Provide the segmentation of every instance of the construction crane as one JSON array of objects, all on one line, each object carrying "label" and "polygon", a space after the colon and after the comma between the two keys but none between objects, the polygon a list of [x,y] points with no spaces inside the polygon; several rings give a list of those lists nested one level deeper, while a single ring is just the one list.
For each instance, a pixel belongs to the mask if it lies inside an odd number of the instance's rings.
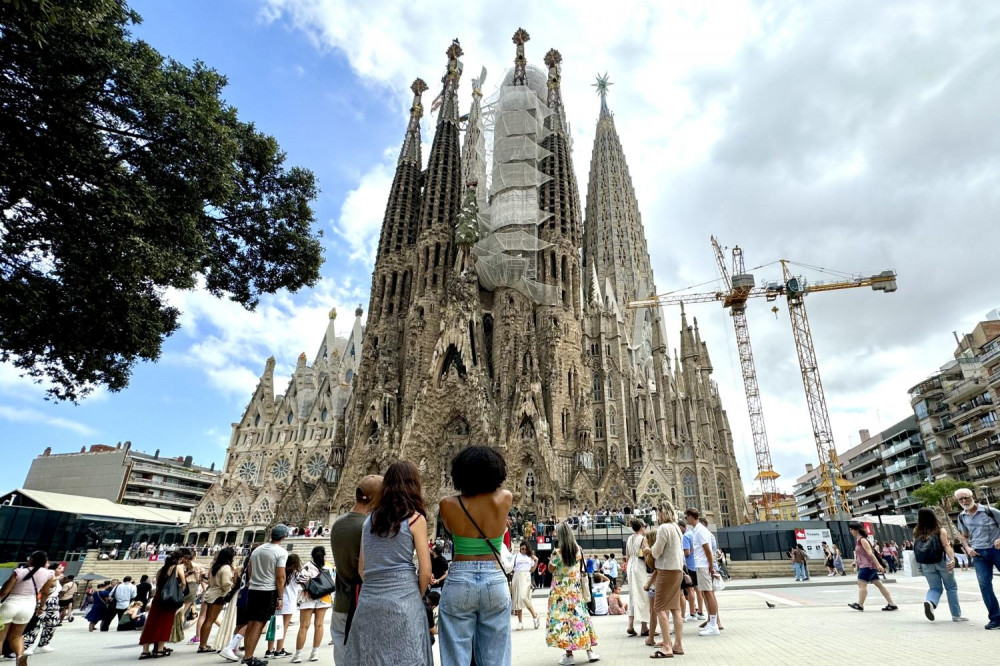
[{"label": "construction crane", "polygon": [[[780,297],[786,298],[819,462],[818,473],[823,480],[816,488],[824,494],[828,514],[832,519],[850,513],[846,493],[854,485],[843,477],[834,443],[828,410],[819,373],[818,363],[803,298],[810,293],[865,287],[888,293],[897,291],[896,272],[889,270],[867,276],[857,275],[834,281],[810,283],[792,273],[788,266],[794,262],[781,259],[783,283],[773,282],[760,286],[753,286],[753,277],[742,268],[742,251],[739,251],[739,269],[734,262],[734,277],[726,285],[726,291],[686,294],[670,292],[649,298],[630,301],[626,307],[637,308],[720,301],[733,312],[738,338],[740,334],[734,306],[739,308],[745,325],[745,303],[752,298],[764,297],[769,303]],[[758,476],[769,469],[770,458],[765,439],[762,439],[767,457],[766,464],[758,452]],[[756,386],[756,374],[752,364],[748,330],[744,329],[751,365],[752,376]],[[717,261],[721,256],[721,250],[713,237]],[[747,372],[744,368],[744,380],[746,389]],[[745,354],[741,348],[741,366]],[[763,435],[763,423],[761,414],[761,432]],[[748,388],[748,405],[751,398]],[[734,261],[738,256],[734,249]],[[724,269],[724,260],[719,266]],[[755,435],[755,450],[758,443]]]},{"label": "construction crane", "polygon": [[755,285],[754,276],[746,272],[742,250],[737,246],[732,249],[732,279],[727,269],[723,251],[716,238],[712,236],[711,241],[726,292],[722,305],[729,309],[733,320],[749,416],[758,473],[756,477],[761,489],[761,505],[765,519],[777,497],[776,479],[780,476],[773,468],[763,415],[763,411],[746,314],[747,299]]}]

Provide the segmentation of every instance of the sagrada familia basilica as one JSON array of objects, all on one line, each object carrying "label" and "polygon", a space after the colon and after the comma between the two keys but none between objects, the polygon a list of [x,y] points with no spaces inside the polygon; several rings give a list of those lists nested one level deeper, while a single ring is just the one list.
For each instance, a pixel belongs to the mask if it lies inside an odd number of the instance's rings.
[{"label": "sagrada familia basilica", "polygon": [[561,90],[561,54],[553,49],[544,54],[545,69],[527,64],[528,34],[521,28],[514,34],[515,58],[496,93],[484,100],[481,77],[473,80],[472,104],[464,115],[458,93],[464,54],[457,40],[447,49],[447,68],[435,102],[436,125],[426,167],[420,149],[426,82],[414,80],[411,111],[383,219],[366,322],[359,306],[349,338],[334,335],[335,311],[311,365],[303,353],[283,395],[274,395],[272,357],[240,421],[234,424],[222,477],[192,513],[188,543],[244,543],[260,540],[267,526],[279,521],[292,525],[325,524],[352,505],[356,481],[365,474],[384,471],[393,460],[409,459],[419,466],[428,508],[450,492],[449,465],[454,453],[475,442],[500,448],[508,463],[508,484],[520,512],[562,517],[589,508],[644,507],[666,498],[679,507],[696,506],[721,527],[746,521],[747,507],[728,420],[714,381],[707,347],[682,310],[678,349],[671,354],[659,309],[628,309],[629,301],[656,293],[642,221],[624,153],[607,100],[607,78],[597,79],[600,99],[585,208],[581,208]]}]

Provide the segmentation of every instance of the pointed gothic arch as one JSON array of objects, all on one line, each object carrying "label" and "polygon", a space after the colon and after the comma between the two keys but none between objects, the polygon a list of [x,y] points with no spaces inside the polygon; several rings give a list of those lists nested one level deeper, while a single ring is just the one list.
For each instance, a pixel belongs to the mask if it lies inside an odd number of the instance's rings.
[{"label": "pointed gothic arch", "polygon": [[685,508],[699,508],[697,486],[696,479],[694,473],[689,469],[685,469],[682,473],[682,491]]}]

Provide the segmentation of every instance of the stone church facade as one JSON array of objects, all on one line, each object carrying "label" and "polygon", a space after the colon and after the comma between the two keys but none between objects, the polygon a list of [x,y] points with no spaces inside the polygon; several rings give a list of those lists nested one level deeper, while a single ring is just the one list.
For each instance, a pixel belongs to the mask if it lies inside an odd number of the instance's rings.
[{"label": "stone church facade", "polygon": [[328,325],[312,363],[302,353],[283,395],[274,395],[275,358],[269,358],[255,390],[239,421],[232,424],[232,432],[221,476],[194,509],[184,542],[199,545],[232,544],[239,545],[263,541],[268,527],[279,521],[304,528],[311,521],[326,524],[329,518],[331,491],[336,485],[344,462],[334,457],[334,442],[345,440],[344,414],[351,395],[353,380],[359,371],[362,345],[362,309],[355,310],[355,321],[348,337],[337,337],[334,330],[336,311],[331,309]]},{"label": "stone church facade", "polygon": [[411,112],[388,198],[377,254],[362,345],[360,311],[351,339],[333,344],[332,324],[312,366],[302,356],[284,397],[273,398],[268,366],[241,421],[235,425],[222,480],[195,509],[189,540],[242,542],[278,520],[291,524],[331,518],[350,509],[357,480],[367,473],[382,473],[393,460],[409,459],[419,466],[428,507],[450,492],[450,459],[465,446],[478,442],[502,449],[508,464],[508,484],[520,512],[562,517],[589,508],[643,507],[668,498],[678,507],[697,506],[718,526],[745,523],[748,513],[728,420],[712,376],[712,364],[695,319],[690,326],[683,312],[678,349],[671,354],[659,309],[628,310],[627,301],[656,293],[642,221],[624,153],[606,98],[608,82],[599,80],[600,103],[585,210],[581,206],[561,92],[559,51],[549,50],[542,68],[527,65],[525,30],[514,34],[515,59],[496,95],[484,104],[480,81],[476,80],[469,114],[461,115],[458,94],[463,52],[456,39],[448,50],[434,133],[426,168],[421,153],[424,80],[414,81]]}]

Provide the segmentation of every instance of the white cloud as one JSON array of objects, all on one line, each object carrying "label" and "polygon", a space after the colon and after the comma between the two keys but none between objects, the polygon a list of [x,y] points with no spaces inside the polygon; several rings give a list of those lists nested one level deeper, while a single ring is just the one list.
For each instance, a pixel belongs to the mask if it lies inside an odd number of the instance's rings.
[{"label": "white cloud", "polygon": [[340,335],[345,335],[353,324],[356,305],[367,301],[365,290],[346,279],[337,284],[330,279],[323,279],[315,288],[297,298],[285,293],[263,297],[259,306],[252,312],[229,300],[219,299],[200,289],[187,292],[173,291],[168,294],[168,300],[182,311],[180,331],[176,335],[195,340],[183,353],[168,353],[163,356],[166,362],[181,363],[205,374],[210,384],[235,401],[247,401],[255,387],[268,355],[276,356],[275,391],[285,390],[281,374],[290,375],[299,354],[304,351],[311,363],[319,347],[329,321],[328,315],[331,308],[337,308],[336,328]]},{"label": "white cloud", "polygon": [[398,150],[394,152],[387,149],[384,161],[375,165],[360,178],[358,184],[346,197],[342,205],[338,221],[333,226],[335,233],[346,241],[350,248],[350,260],[363,262],[366,267],[374,265],[377,247],[386,204],[395,170],[395,154]]},{"label": "white cloud", "polygon": [[58,417],[54,417],[37,410],[25,407],[6,405],[0,405],[0,418],[11,422],[34,423],[70,430],[81,435],[92,436],[98,432],[92,428],[75,420]]},{"label": "white cloud", "polygon": [[[995,283],[1000,139],[994,124],[1000,113],[1000,43],[993,28],[1000,19],[1000,4],[920,2],[871,3],[634,2],[612,8],[605,2],[553,3],[470,3],[456,13],[453,2],[359,3],[331,0],[265,0],[263,16],[301,30],[320,49],[341,52],[364,84],[393,94],[401,118],[390,140],[402,142],[411,79],[422,76],[436,94],[449,43],[458,36],[465,52],[462,99],[470,100],[470,74],[487,65],[489,90],[514,59],[510,34],[521,25],[533,36],[525,48],[530,64],[539,65],[550,46],[562,52],[562,90],[575,144],[575,168],[584,197],[597,110],[592,75],[608,70],[615,84],[609,97],[639,200],[659,289],[665,291],[706,280],[717,274],[707,235],[745,247],[749,267],[784,257],[847,271],[897,269],[900,289],[891,296],[859,290],[810,296],[809,312],[839,450],[847,450],[862,427],[876,432],[911,414],[907,390],[948,360],[953,349],[951,330],[968,331],[997,301]],[[772,448],[786,488],[816,456],[785,307],[774,318],[763,303],[750,307],[750,321]],[[730,320],[717,306],[698,309],[737,441],[743,444],[745,479],[753,477],[753,454]],[[371,258],[392,164],[389,159],[361,170],[366,174],[343,208],[337,226],[356,259]],[[755,271],[758,278],[780,279],[780,270],[774,265]],[[670,343],[677,344],[677,312],[668,312]],[[432,139],[425,117],[424,141]]]}]

